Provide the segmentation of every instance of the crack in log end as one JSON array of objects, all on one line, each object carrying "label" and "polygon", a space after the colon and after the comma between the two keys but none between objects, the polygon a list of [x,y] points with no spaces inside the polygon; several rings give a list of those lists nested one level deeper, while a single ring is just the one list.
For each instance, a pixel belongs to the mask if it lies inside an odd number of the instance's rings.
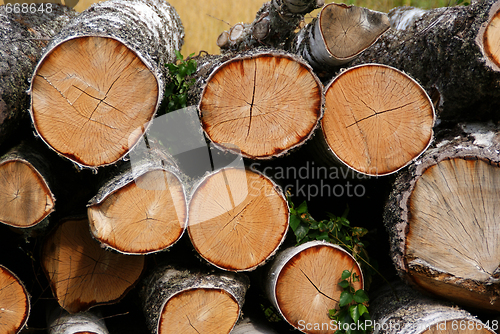
[{"label": "crack in log end", "polygon": [[329,299],[338,303],[339,301],[333,298],[332,298],[321,291],[307,275],[300,267],[299,269],[306,278],[317,291],[319,293],[325,297]]}]

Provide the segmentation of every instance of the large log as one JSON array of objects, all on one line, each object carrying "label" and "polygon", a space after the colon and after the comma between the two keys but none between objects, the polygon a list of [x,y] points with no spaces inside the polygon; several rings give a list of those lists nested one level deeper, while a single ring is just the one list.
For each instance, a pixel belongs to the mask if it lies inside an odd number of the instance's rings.
[{"label": "large log", "polygon": [[397,178],[385,210],[384,219],[390,237],[392,258],[401,277],[416,287],[463,305],[486,310],[500,310],[500,265],[499,250],[500,230],[498,229],[500,176],[499,129],[468,125],[462,128],[462,133],[452,133],[450,138],[444,140],[428,151]]},{"label": "large log", "polygon": [[245,294],[249,284],[248,278],[244,275],[231,273],[207,273],[177,268],[170,266],[156,268],[153,274],[147,278],[141,291],[144,312],[147,320],[147,325],[153,334],[201,333],[206,334],[227,334],[233,329],[239,317],[244,301]]},{"label": "large log", "polygon": [[285,238],[289,223],[289,211],[287,202],[280,188],[273,182],[262,174],[243,169],[231,168],[226,168],[215,172],[202,179],[194,190],[189,206],[188,231],[192,243],[197,252],[210,263],[219,268],[232,271],[245,271],[252,270],[261,265],[275,253]]},{"label": "large log", "polygon": [[317,158],[330,165],[343,164],[359,173],[372,176],[388,175],[403,168],[425,151],[432,141],[435,117],[433,105],[427,94],[418,83],[397,69],[378,64],[367,64],[349,68],[342,72],[328,84],[325,90],[325,111],[321,124],[322,134],[314,137],[317,148],[315,152]]},{"label": "large log", "polygon": [[264,286],[266,295],[282,317],[295,328],[305,333],[335,333],[334,322],[329,317],[329,310],[336,308],[342,291],[338,284],[341,280],[343,270],[349,270],[359,276],[359,281],[352,283],[356,290],[364,288],[364,279],[359,265],[351,255],[339,246],[329,243],[317,241],[312,241],[298,246],[289,248],[279,253],[270,265],[265,278]]},{"label": "large log", "polygon": [[0,158],[0,222],[17,228],[28,228],[36,225],[49,216],[55,209],[55,197],[49,183],[52,179],[50,171],[50,166],[45,156],[33,146],[25,142],[9,150],[10,151]]},{"label": "large log", "polygon": [[30,297],[26,289],[23,284],[16,275],[0,264],[0,332],[3,333],[15,334],[20,332],[27,323],[30,312]]},{"label": "large log", "polygon": [[378,291],[376,296],[372,299],[370,312],[372,317],[371,321],[365,323],[368,325],[372,325],[374,330],[373,334],[431,334],[435,333],[448,334],[491,334],[496,332],[492,330],[492,322],[486,323],[483,322],[466,311],[457,307],[451,303],[446,303],[421,294],[403,284],[399,283],[389,288],[382,289]]},{"label": "large log", "polygon": [[102,248],[91,236],[87,219],[69,219],[59,223],[44,242],[42,251],[41,262],[53,293],[61,307],[70,313],[76,313],[85,311],[94,306],[99,305],[117,303],[135,285],[143,271],[144,263],[144,256],[131,256],[113,253]]},{"label": "large log", "polygon": [[175,60],[175,50],[182,48],[183,30],[178,14],[168,3],[145,0],[124,1],[113,0],[93,5],[68,24],[52,40],[34,72],[30,90],[31,96],[31,116],[37,133],[52,149],[81,166],[95,167],[114,163],[128,153],[148,127],[162,100],[165,83],[169,78],[164,65]]},{"label": "large log", "polygon": [[142,163],[126,163],[124,170],[118,170],[117,175],[113,175],[101,188],[96,196],[90,200],[87,211],[92,234],[102,245],[126,254],[148,254],[163,250],[173,245],[183,234],[186,226],[187,214],[187,205],[184,187],[176,171],[153,161],[146,161]]},{"label": "large log", "polygon": [[[471,5],[441,8],[420,12],[412,12],[417,16],[402,16],[403,20],[393,19],[393,26],[405,29],[392,29],[385,34],[371,47],[364,52],[353,64],[376,62],[393,66],[405,72],[420,82],[429,94],[436,101],[439,119],[456,121],[462,119],[475,120],[492,118],[498,120],[500,70],[498,48],[498,13],[500,2],[494,0],[474,1]],[[400,15],[396,12],[391,16],[395,17]]]},{"label": "large log", "polygon": [[322,116],[322,105],[323,101],[322,84],[306,63],[295,56],[277,51],[250,51],[225,62],[213,70],[206,82],[199,103],[200,118],[205,132],[212,142],[223,149],[234,151],[234,146],[239,149],[244,157],[256,159],[267,159],[279,156],[304,143],[312,134]]},{"label": "large log", "polygon": [[37,4],[35,9],[44,11],[40,12],[15,13],[12,11],[8,12],[6,6],[0,6],[0,145],[14,132],[24,120],[29,125],[29,95],[25,93],[29,88],[29,80],[44,48],[55,34],[78,13],[65,6],[57,4]]}]

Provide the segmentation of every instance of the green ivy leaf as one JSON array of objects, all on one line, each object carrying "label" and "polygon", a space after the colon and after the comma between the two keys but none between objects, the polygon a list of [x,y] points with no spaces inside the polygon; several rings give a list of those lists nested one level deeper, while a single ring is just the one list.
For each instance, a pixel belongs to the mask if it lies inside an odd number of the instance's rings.
[{"label": "green ivy leaf", "polygon": [[301,221],[297,216],[293,215],[290,218],[289,224],[293,231],[295,232],[297,228],[301,222]]},{"label": "green ivy leaf", "polygon": [[368,310],[366,306],[363,304],[359,304],[357,305],[358,307],[358,311],[360,316],[366,313],[367,314],[368,314]]},{"label": "green ivy leaf", "polygon": [[306,201],[305,201],[300,204],[300,205],[296,210],[296,211],[299,215],[307,212],[307,205]]},{"label": "green ivy leaf", "polygon": [[321,233],[316,236],[316,240],[319,240],[330,241],[330,239],[328,231],[324,231],[326,232]]},{"label": "green ivy leaf", "polygon": [[299,242],[306,236],[309,231],[309,227],[308,227],[302,223],[300,223],[296,230],[294,232],[296,236],[297,240],[297,242]]},{"label": "green ivy leaf", "polygon": [[337,284],[343,288],[343,289],[347,288],[350,284],[347,280],[343,280]]},{"label": "green ivy leaf", "polygon": [[342,272],[341,279],[344,280],[348,279],[351,275],[351,271],[349,270],[345,270]]},{"label": "green ivy leaf", "polygon": [[342,291],[340,297],[339,302],[339,306],[342,307],[349,304],[353,301],[353,295],[348,291]]},{"label": "green ivy leaf", "polygon": [[356,303],[364,303],[369,301],[369,298],[365,291],[361,289],[360,289],[356,291],[353,297],[353,298]]},{"label": "green ivy leaf", "polygon": [[360,316],[358,308],[358,305],[351,305],[349,308],[349,314],[350,314],[352,319],[356,322],[359,320]]}]

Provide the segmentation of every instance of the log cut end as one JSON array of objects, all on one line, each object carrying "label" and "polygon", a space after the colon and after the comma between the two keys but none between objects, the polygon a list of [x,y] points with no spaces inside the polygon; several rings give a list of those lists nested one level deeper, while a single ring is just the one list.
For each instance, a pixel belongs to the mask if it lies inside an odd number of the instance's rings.
[{"label": "log cut end", "polygon": [[324,7],[319,16],[319,25],[326,48],[332,56],[340,64],[351,60],[356,56],[374,43],[391,26],[387,14],[370,10],[366,8],[341,4],[331,3]]},{"label": "log cut end", "polygon": [[323,134],[330,149],[340,161],[358,172],[369,175],[385,175],[393,173],[404,167],[426,150],[433,137],[433,127],[435,119],[434,107],[429,97],[418,83],[400,71],[384,65],[369,64],[353,67],[343,72],[326,87],[325,113],[322,120]]},{"label": "log cut end", "polygon": [[58,302],[67,312],[74,313],[84,311],[96,305],[113,303],[121,299],[126,293],[138,280],[143,270],[144,264],[144,256],[129,256],[106,251],[91,237],[87,219],[68,220],[58,225],[45,241],[42,252],[42,264],[53,292]]},{"label": "log cut end", "polygon": [[322,115],[322,86],[308,65],[289,56],[279,54],[261,53],[256,55],[246,56],[233,59],[223,64],[211,74],[203,91],[199,107],[203,127],[208,136],[214,143],[227,149],[235,144],[245,157],[265,159],[282,154],[306,141],[311,135]]},{"label": "log cut end", "polygon": [[488,65],[492,67],[496,71],[500,71],[500,49],[498,46],[500,42],[500,4],[496,3],[490,7],[490,16],[488,21],[484,24],[480,30],[478,35],[476,41],[480,47],[486,59]]},{"label": "log cut end", "polygon": [[127,254],[146,254],[165,249],[175,243],[182,235],[185,228],[187,216],[187,206],[183,186],[177,176],[170,172],[162,169],[157,169],[145,173],[126,185],[109,194],[105,199],[88,207],[88,216],[93,235],[106,246]]},{"label": "log cut end", "polygon": [[[351,269],[360,279],[351,283],[356,290],[363,288],[364,284],[360,267],[351,255],[336,245],[315,242],[302,245],[305,249],[301,249],[283,264],[277,275],[275,291],[277,306],[283,316],[290,324],[304,332],[319,334],[334,333],[329,316],[329,310],[337,308],[342,288],[337,284],[341,281],[342,271]],[[305,324],[320,324],[320,328],[305,329]]]},{"label": "log cut end", "polygon": [[240,307],[238,303],[231,294],[222,289],[212,288],[197,288],[189,290],[185,290],[169,299],[163,308],[160,318],[160,322],[158,328],[158,334],[197,333],[212,334],[229,333],[235,325],[240,313]]},{"label": "log cut end", "polygon": [[30,306],[29,295],[21,281],[10,271],[6,268],[0,265],[0,333],[10,333],[14,334],[20,332],[26,323],[30,312]]},{"label": "log cut end", "polygon": [[267,260],[277,249],[284,240],[288,228],[289,212],[287,202],[283,195],[272,182],[263,175],[241,169],[229,169],[220,170],[206,178],[197,188],[190,203],[188,230],[191,240],[195,248],[202,257],[219,268],[234,271],[252,270]]},{"label": "log cut end", "polygon": [[18,228],[26,228],[31,227],[37,224],[54,211],[55,203],[55,199],[45,180],[35,168],[29,162],[19,159],[5,161],[0,163],[0,222]]},{"label": "log cut end", "polygon": [[94,37],[81,37],[68,40],[56,46],[41,61],[35,72],[31,88],[32,94],[31,114],[35,128],[44,141],[57,152],[78,164],[91,167],[111,164],[126,154],[135,144],[142,133],[134,130],[148,124],[155,112],[158,103],[159,89],[156,77],[136,54],[120,42],[112,38]]},{"label": "log cut end", "polygon": [[462,304],[483,309],[500,311],[500,282],[500,257],[500,230],[498,226],[500,192],[500,167],[484,160],[469,160],[458,158],[449,160],[444,160],[426,170],[418,180],[409,199],[408,228],[406,239],[406,260],[411,280],[428,291]]}]

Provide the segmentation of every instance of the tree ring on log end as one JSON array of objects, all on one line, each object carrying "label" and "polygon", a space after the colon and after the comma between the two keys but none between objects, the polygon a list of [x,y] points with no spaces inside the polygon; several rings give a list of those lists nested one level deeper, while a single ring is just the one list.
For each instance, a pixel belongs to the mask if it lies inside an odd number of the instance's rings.
[{"label": "tree ring on log end", "polygon": [[222,269],[232,271],[241,271],[252,270],[266,261],[270,256],[274,254],[285,238],[288,229],[289,213],[287,202],[279,188],[269,179],[261,174],[242,169],[226,168],[211,174],[200,183],[196,189],[189,205],[189,220],[187,229],[194,247],[201,256],[214,265]]},{"label": "tree ring on log end", "polygon": [[29,295],[24,286],[17,276],[5,267],[0,264],[0,333],[19,333],[26,323],[27,323],[30,311],[30,304]]},{"label": "tree ring on log end", "polygon": [[305,142],[312,134],[322,116],[322,84],[312,71],[309,65],[289,55],[274,53],[261,53],[254,55],[238,57],[225,62],[211,74],[203,90],[199,106],[201,121],[207,136],[219,147],[230,150],[224,143],[235,145],[240,149],[243,156],[256,159],[265,159],[281,155]]},{"label": "tree ring on log end", "polygon": [[274,304],[286,321],[296,328],[306,333],[332,333],[336,332],[329,325],[327,329],[304,329],[303,324],[316,324],[331,323],[329,316],[329,310],[338,307],[338,303],[342,289],[338,284],[341,280],[342,272],[349,269],[358,276],[359,280],[351,282],[355,289],[363,289],[364,285],[363,275],[359,265],[351,255],[339,246],[329,243],[317,241],[312,241],[286,250],[278,254],[271,267],[267,277],[271,277],[266,288]]},{"label": "tree ring on log end", "polygon": [[20,159],[3,161],[0,165],[0,222],[18,228],[27,228],[36,225],[54,211],[55,203],[55,199],[47,183],[37,170],[27,161]]},{"label": "tree ring on log end", "polygon": [[342,64],[351,60],[370,46],[375,43],[380,36],[390,27],[388,16],[384,13],[373,11],[366,8],[335,3],[331,3],[323,7],[319,15],[319,24],[316,33],[320,34],[327,51],[337,64]]},{"label": "tree ring on log end", "polygon": [[408,222],[405,246],[406,265],[411,279],[419,286],[433,293],[461,304],[496,311],[500,311],[500,282],[500,248],[499,244],[500,232],[498,225],[500,193],[500,169],[498,165],[482,159],[453,158],[444,160],[427,168],[417,180],[408,201]]},{"label": "tree ring on log end", "polygon": [[240,312],[240,306],[234,297],[228,292],[223,289],[215,288],[195,288],[181,291],[175,294],[166,301],[161,311],[158,327],[158,334],[196,333],[211,334],[230,333],[239,318]]},{"label": "tree ring on log end", "polygon": [[337,159],[349,167],[360,173],[374,176],[391,174],[404,167],[423,153],[432,142],[435,117],[434,107],[429,97],[419,84],[401,71],[385,65],[375,64],[366,64],[350,68],[334,78],[326,88],[325,99],[325,112],[322,121],[323,134],[329,147]]},{"label": "tree ring on log end", "polygon": [[183,185],[176,175],[166,170],[160,169],[153,169],[138,176],[125,185],[113,191],[97,203],[89,205],[88,212],[90,226],[94,237],[107,246],[126,254],[147,254],[159,251],[169,247],[179,240],[185,229],[187,217],[187,205]]},{"label": "tree ring on log end", "polygon": [[91,236],[87,219],[71,219],[60,223],[46,239],[42,249],[42,265],[54,295],[60,306],[70,313],[75,313],[85,311],[96,305],[111,304],[121,300],[124,296],[137,282],[144,268],[144,257],[120,254],[103,249]]},{"label": "tree ring on log end", "polygon": [[82,166],[94,167],[111,164],[123,157],[135,144],[143,133],[135,130],[149,123],[155,113],[159,98],[158,83],[156,77],[136,53],[119,41],[112,38],[87,36],[66,40],[53,48],[40,62],[35,71],[31,89],[32,99],[31,115],[36,130],[43,140],[55,151]]}]

